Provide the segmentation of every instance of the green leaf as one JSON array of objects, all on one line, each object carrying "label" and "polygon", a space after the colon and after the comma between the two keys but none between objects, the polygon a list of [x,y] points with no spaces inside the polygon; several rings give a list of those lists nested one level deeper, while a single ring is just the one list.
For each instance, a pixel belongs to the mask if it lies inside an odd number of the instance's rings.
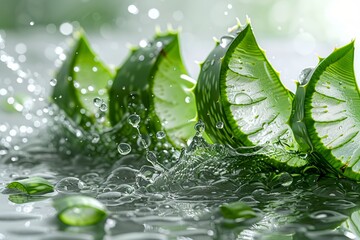
[{"label": "green leaf", "polygon": [[54,200],[53,204],[58,213],[59,220],[65,224],[75,226],[82,226],[93,225],[98,223],[104,220],[107,216],[107,211],[105,206],[97,200],[87,196],[83,196],[77,195],[75,196],[68,196],[60,198]]},{"label": "green leaf", "polygon": [[6,187],[9,189],[16,189],[28,194],[32,195],[35,194],[43,194],[51,192],[53,192],[54,187],[53,186],[50,182],[43,178],[39,177],[33,177],[29,178],[16,181],[9,183]]},{"label": "green leaf", "polygon": [[195,134],[193,127],[196,121],[196,109],[195,98],[192,89],[195,83],[187,74],[186,70],[182,62],[179,49],[178,37],[177,33],[169,32],[169,33],[157,35],[147,46],[134,49],[131,54],[119,70],[116,76],[110,92],[110,100],[109,104],[110,118],[112,125],[115,125],[130,113],[137,113],[143,121],[140,125],[147,128],[147,132],[155,134],[156,132],[161,130],[165,131],[167,137],[170,142],[177,147],[184,146],[187,140]]},{"label": "green leaf", "polygon": [[222,215],[224,218],[233,219],[243,218],[247,219],[257,217],[257,215],[251,207],[242,202],[235,202],[233,203],[227,204],[220,206],[220,211]]},{"label": "green leaf", "polygon": [[308,83],[297,89],[304,89],[305,93],[300,96],[303,101],[304,111],[298,106],[296,111],[303,111],[304,116],[303,121],[306,127],[306,132],[311,142],[311,149],[322,156],[319,163],[332,166],[337,172],[352,179],[360,180],[360,148],[359,144],[360,140],[360,101],[359,90],[355,78],[353,62],[354,60],[354,43],[353,42],[341,48],[336,50],[320,63],[312,74]]},{"label": "green leaf", "polygon": [[104,115],[103,111],[100,110],[100,106],[94,106],[94,98],[100,98],[99,105],[104,104],[103,109],[107,108],[107,100],[108,102],[107,90],[108,82],[112,79],[112,75],[108,69],[102,63],[91,49],[83,33],[78,33],[74,46],[63,63],[59,71],[56,75],[57,82],[53,90],[52,99],[71,119],[84,128],[87,129],[95,122],[95,115]]},{"label": "green leaf", "polygon": [[[236,146],[241,145],[259,145],[267,143],[276,142],[280,139],[284,139],[288,145],[293,145],[292,131],[287,123],[291,113],[292,94],[283,86],[279,79],[279,75],[271,66],[267,60],[264,53],[257,44],[249,23],[245,28],[234,35],[225,36],[209,55],[202,66],[197,86],[195,90],[199,117],[206,123],[206,131],[214,141]],[[217,123],[223,123],[223,128],[217,128]]]}]

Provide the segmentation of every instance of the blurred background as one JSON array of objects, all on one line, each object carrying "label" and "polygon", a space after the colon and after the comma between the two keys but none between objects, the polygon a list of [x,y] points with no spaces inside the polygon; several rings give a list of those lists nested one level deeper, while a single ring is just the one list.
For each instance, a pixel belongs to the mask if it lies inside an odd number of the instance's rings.
[{"label": "blurred background", "polygon": [[[294,82],[303,68],[317,65],[318,56],[325,57],[335,48],[348,43],[353,39],[360,35],[360,5],[358,0],[303,0],[299,1],[277,0],[228,0],[224,1],[208,0],[184,0],[180,1],[160,0],[104,0],[100,1],[96,0],[2,0],[0,4],[0,106],[1,102],[16,103],[19,95],[33,94],[31,98],[17,105],[12,104],[18,112],[26,107],[30,109],[35,105],[41,104],[51,91],[50,80],[66,55],[72,33],[81,27],[85,30],[94,49],[104,61],[114,69],[121,65],[128,53],[128,45],[136,45],[143,39],[149,39],[155,34],[155,28],[166,30],[170,24],[174,28],[180,28],[181,50],[187,67],[191,76],[196,79],[199,71],[197,61],[203,61],[214,46],[213,37],[219,38],[226,33],[228,28],[236,24],[236,17],[245,24],[247,15],[251,20],[259,45],[266,50],[268,59],[281,74],[281,79],[288,88],[295,90]],[[356,59],[356,70],[360,71],[359,62]],[[0,111],[0,118],[5,119],[5,113]]]}]

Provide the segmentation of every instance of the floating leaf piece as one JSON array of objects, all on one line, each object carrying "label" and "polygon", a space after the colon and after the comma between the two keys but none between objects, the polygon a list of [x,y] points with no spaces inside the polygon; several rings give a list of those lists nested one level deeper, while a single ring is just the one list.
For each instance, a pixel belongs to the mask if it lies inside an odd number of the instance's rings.
[{"label": "floating leaf piece", "polygon": [[43,178],[39,177],[33,177],[29,178],[16,181],[9,183],[6,187],[10,189],[16,189],[28,194],[32,195],[35,194],[43,194],[51,192],[53,192],[54,187],[53,186],[50,182]]},{"label": "floating leaf piece", "polygon": [[[280,82],[278,73],[273,69],[267,60],[264,53],[257,44],[249,23],[245,28],[233,35],[225,36],[210,54],[203,64],[200,73],[198,83],[195,90],[199,117],[206,123],[206,131],[214,141],[236,146],[241,145],[259,145],[284,139],[288,145],[293,145],[293,139],[291,130],[287,123],[291,112],[292,95]],[[215,127],[219,121],[223,123],[222,130]]]},{"label": "floating leaf piece", "polygon": [[[360,101],[359,90],[355,79],[354,68],[354,42],[336,50],[329,56],[326,59],[322,60],[311,76],[310,80],[305,86],[298,86],[297,94],[302,93],[301,99],[303,100],[303,111],[301,105],[296,105],[296,111],[302,110],[304,113],[303,121],[306,126],[306,131],[312,144],[312,150],[323,155],[319,163],[320,164],[330,165],[339,173],[350,178],[360,180],[360,148],[359,144],[360,140]],[[303,94],[304,90],[307,93]]]},{"label": "floating leaf piece", "polygon": [[[94,122],[96,114],[102,114],[103,111],[100,108],[104,110],[107,105],[108,98],[107,95],[107,88],[108,82],[112,79],[112,75],[108,69],[103,65],[95,54],[91,49],[84,34],[78,33],[75,44],[71,51],[67,56],[56,76],[57,82],[54,88],[52,96],[53,101],[76,123],[81,125],[83,128],[88,129]],[[94,98],[100,98],[101,103],[97,107],[94,103]]]},{"label": "floating leaf piece", "polygon": [[245,219],[257,217],[257,215],[251,207],[242,202],[235,202],[233,203],[227,204],[220,206],[220,211],[221,213],[224,218],[232,219],[245,218]]},{"label": "floating leaf piece", "polygon": [[111,123],[115,125],[123,119],[127,114],[137,112],[143,121],[149,118],[150,122],[144,121],[139,125],[143,128],[146,124],[147,131],[153,133],[155,137],[157,131],[164,130],[169,141],[178,147],[185,145],[187,140],[195,134],[194,126],[196,119],[196,107],[194,94],[191,91],[195,83],[187,74],[186,70],[182,62],[179,49],[178,36],[176,32],[171,32],[164,34],[159,34],[150,42],[143,46],[133,50],[128,58],[118,72],[116,76],[110,92],[110,100],[109,104],[110,118]]},{"label": "floating leaf piece", "polygon": [[107,211],[104,205],[97,200],[91,197],[85,196],[78,195],[74,196],[69,196],[55,199],[53,204],[58,213],[59,220],[65,224],[75,226],[82,226],[93,225],[98,223],[104,220],[107,216]]}]

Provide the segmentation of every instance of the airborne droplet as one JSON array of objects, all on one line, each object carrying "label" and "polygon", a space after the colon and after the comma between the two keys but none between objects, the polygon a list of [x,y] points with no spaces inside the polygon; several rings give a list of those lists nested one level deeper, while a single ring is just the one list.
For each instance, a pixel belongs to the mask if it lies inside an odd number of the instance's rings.
[{"label": "airborne droplet", "polygon": [[158,131],[156,134],[157,139],[163,139],[166,135],[164,131]]},{"label": "airborne droplet", "polygon": [[96,107],[100,107],[102,103],[102,99],[98,97],[95,97],[93,100],[93,102]]},{"label": "airborne droplet", "polygon": [[136,114],[133,114],[128,117],[128,122],[135,128],[137,128],[140,122],[140,116]]},{"label": "airborne droplet", "polygon": [[121,143],[117,146],[119,147],[117,148],[119,153],[122,155],[126,155],[130,153],[131,151],[131,146],[129,144],[125,143]]}]

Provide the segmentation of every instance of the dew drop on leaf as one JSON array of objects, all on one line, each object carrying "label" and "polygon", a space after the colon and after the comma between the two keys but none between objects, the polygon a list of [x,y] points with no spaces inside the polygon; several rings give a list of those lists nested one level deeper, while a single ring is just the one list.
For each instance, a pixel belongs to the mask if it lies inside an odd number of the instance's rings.
[{"label": "dew drop on leaf", "polygon": [[220,121],[216,123],[216,128],[219,129],[223,129],[224,125],[224,123]]},{"label": "dew drop on leaf", "polygon": [[307,84],[310,79],[311,76],[310,75],[313,70],[313,68],[309,67],[310,68],[306,68],[302,70],[298,78],[299,78],[298,80],[301,85],[303,85]]},{"label": "dew drop on leaf", "polygon": [[56,86],[57,82],[57,79],[54,78],[50,80],[50,85],[52,86]]}]

